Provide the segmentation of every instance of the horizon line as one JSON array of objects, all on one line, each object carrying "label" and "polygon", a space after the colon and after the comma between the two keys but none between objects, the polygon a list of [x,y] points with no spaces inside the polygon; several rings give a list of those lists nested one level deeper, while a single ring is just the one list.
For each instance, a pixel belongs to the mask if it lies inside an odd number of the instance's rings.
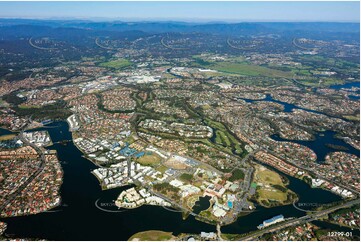
[{"label": "horizon line", "polygon": [[136,17],[132,18],[124,18],[92,17],[18,17],[0,16],[0,19],[15,20],[26,20],[49,21],[83,21],[96,22],[113,22],[120,21],[125,23],[134,22],[173,22],[196,23],[202,23],[206,24],[209,23],[220,22],[232,24],[237,23],[249,23],[256,22],[254,23],[283,22],[295,23],[299,22],[304,23],[310,22],[319,23],[356,23],[360,24],[360,20],[304,20],[306,19],[294,20],[270,19],[269,20],[255,19],[215,19],[201,18],[197,19],[189,18],[139,18]]}]

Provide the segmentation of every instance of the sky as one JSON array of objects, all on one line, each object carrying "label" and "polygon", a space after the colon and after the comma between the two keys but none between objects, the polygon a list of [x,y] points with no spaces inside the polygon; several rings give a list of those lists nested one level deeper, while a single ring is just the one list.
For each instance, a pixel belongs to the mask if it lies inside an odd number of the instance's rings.
[{"label": "sky", "polygon": [[145,2],[0,2],[0,18],[27,18],[66,19],[111,20],[138,21],[145,20],[151,21],[154,20],[160,20],[164,21],[168,20],[197,22],[208,21],[224,21],[228,22],[241,21],[312,21],[359,22],[360,18],[360,4],[358,1],[348,2],[325,2],[327,1],[319,2],[273,2],[269,1],[265,2],[150,2]]}]

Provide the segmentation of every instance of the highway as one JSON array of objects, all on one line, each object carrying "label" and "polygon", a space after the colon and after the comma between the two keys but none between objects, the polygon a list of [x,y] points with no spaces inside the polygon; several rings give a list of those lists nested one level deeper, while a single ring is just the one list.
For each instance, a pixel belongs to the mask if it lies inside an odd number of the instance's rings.
[{"label": "highway", "polygon": [[268,228],[263,229],[250,234],[239,238],[239,240],[256,240],[256,238],[268,233],[281,230],[282,229],[292,226],[301,224],[309,222],[311,222],[320,218],[339,209],[344,208],[350,207],[354,205],[356,205],[360,203],[359,199],[355,199],[339,205],[314,213],[302,217],[289,220],[273,226],[271,226]]}]

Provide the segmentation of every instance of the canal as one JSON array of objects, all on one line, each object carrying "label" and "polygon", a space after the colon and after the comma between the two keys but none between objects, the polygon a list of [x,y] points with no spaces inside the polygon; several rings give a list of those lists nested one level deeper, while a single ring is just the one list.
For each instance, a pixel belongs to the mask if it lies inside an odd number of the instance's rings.
[{"label": "canal", "polygon": [[[47,148],[56,150],[64,172],[64,181],[61,188],[62,205],[47,212],[35,215],[1,219],[9,225],[6,234],[24,238],[37,238],[51,240],[126,240],[136,232],[147,230],[156,230],[171,231],[176,234],[183,233],[195,233],[216,231],[215,226],[200,222],[190,215],[186,220],[182,220],[182,214],[178,212],[173,212],[157,206],[143,206],[139,208],[130,210],[117,210],[114,205],[114,201],[122,190],[127,188],[120,188],[102,191],[98,181],[90,172],[97,167],[93,163],[83,157],[81,153],[71,141],[66,144],[56,144]],[[301,216],[305,214],[290,205],[272,208],[265,208],[257,206],[256,211],[248,215],[241,217],[233,224],[221,228],[223,233],[244,233],[254,230],[264,220],[282,213],[286,218]],[[340,200],[341,198],[327,191],[320,189],[313,189],[304,182],[284,174],[289,180],[289,188],[298,194],[301,203],[328,203]],[[71,134],[68,130],[68,124],[64,122],[55,122],[42,129],[48,130],[54,143],[58,141],[71,139]],[[201,208],[206,207],[207,201],[203,199]],[[106,209],[101,210],[99,206]],[[7,132],[1,129],[0,132]]]},{"label": "canal", "polygon": [[[283,142],[286,141],[295,143],[306,146],[315,152],[317,156],[317,162],[322,163],[325,159],[326,155],[331,152],[341,151],[339,148],[343,147],[343,152],[349,153],[360,157],[360,151],[356,149],[341,139],[335,138],[336,132],[328,130],[326,131],[317,133],[314,140],[309,141],[293,140],[289,140],[281,138],[278,134],[271,135],[270,137],[274,140]],[[334,146],[330,146],[330,144],[333,145]]]}]

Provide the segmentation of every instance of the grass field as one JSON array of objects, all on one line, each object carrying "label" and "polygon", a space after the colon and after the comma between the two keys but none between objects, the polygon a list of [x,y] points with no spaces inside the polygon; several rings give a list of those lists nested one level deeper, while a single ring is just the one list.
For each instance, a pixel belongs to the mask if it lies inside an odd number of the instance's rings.
[{"label": "grass field", "polygon": [[180,179],[181,180],[187,182],[188,182],[192,181],[193,177],[193,175],[191,174],[184,173],[179,177]]},{"label": "grass field", "polygon": [[219,130],[217,130],[216,133],[216,139],[217,143],[223,144],[222,143],[226,145],[226,146],[230,146],[231,144],[230,140],[229,140],[227,135],[225,135],[225,133]]},{"label": "grass field", "polygon": [[116,59],[118,60],[114,60],[100,63],[99,66],[104,67],[112,68],[117,69],[123,68],[126,67],[131,66],[132,64],[131,62],[125,59]]},{"label": "grass field", "polygon": [[213,127],[211,128],[216,129],[216,134],[215,143],[222,145],[225,147],[235,149],[237,154],[242,154],[243,152],[242,148],[241,147],[242,144],[230,133],[222,123],[206,118],[205,119],[205,120],[208,126]]},{"label": "grass field", "polygon": [[256,170],[256,174],[255,174],[257,182],[265,184],[282,185],[283,185],[282,179],[281,178],[276,172],[272,171],[260,166],[257,166]]},{"label": "grass field", "polygon": [[233,241],[237,241],[240,239],[238,239],[240,236],[240,234],[228,234],[222,233],[222,237],[226,239],[226,240]]},{"label": "grass field", "polygon": [[[270,201],[282,204],[287,201],[287,196],[291,191],[286,188],[279,174],[266,168],[262,166],[257,165],[254,177],[254,182],[258,184],[256,192],[257,202],[265,206],[269,206]],[[275,185],[281,187],[283,191],[274,187]]]},{"label": "grass field", "polygon": [[156,230],[148,230],[150,231],[145,231],[137,233],[132,236],[127,240],[130,241],[159,241],[174,240],[175,238],[172,234],[171,232],[167,232]]},{"label": "grass field", "polygon": [[161,160],[161,158],[157,155],[153,153],[151,155],[147,155],[147,154],[137,159],[137,162],[141,164],[141,165],[152,166],[159,164],[159,163]]},{"label": "grass field", "polygon": [[6,134],[8,135],[4,135],[0,136],[0,141],[9,140],[13,139],[16,135],[17,134]]},{"label": "grass field", "polygon": [[252,64],[246,61],[245,57],[239,57],[229,58],[228,60],[220,62],[216,62],[211,60],[204,60],[203,57],[198,55],[199,56],[193,56],[195,66],[207,69],[211,69],[219,71],[228,74],[235,75],[256,76],[273,77],[277,77],[290,78],[295,74],[290,71],[285,71],[274,69],[269,68]]},{"label": "grass field", "polygon": [[209,66],[208,67],[208,68],[227,73],[250,76],[256,76],[277,77],[290,78],[294,75],[293,74],[292,72],[286,72],[265,67],[249,64],[245,62],[234,63],[232,62],[216,62]]},{"label": "grass field", "polygon": [[296,80],[304,85],[312,87],[327,86],[335,85],[344,84],[344,81],[340,79],[336,78],[324,78],[308,77],[310,78],[302,79],[298,79]]},{"label": "grass field", "polygon": [[259,200],[273,200],[281,202],[285,201],[287,198],[287,194],[278,190],[273,189],[271,190],[261,188],[258,192],[261,199]]},{"label": "grass field", "polygon": [[169,168],[163,165],[162,165],[158,167],[157,166],[156,170],[162,173],[163,173],[167,170],[169,169]]}]

